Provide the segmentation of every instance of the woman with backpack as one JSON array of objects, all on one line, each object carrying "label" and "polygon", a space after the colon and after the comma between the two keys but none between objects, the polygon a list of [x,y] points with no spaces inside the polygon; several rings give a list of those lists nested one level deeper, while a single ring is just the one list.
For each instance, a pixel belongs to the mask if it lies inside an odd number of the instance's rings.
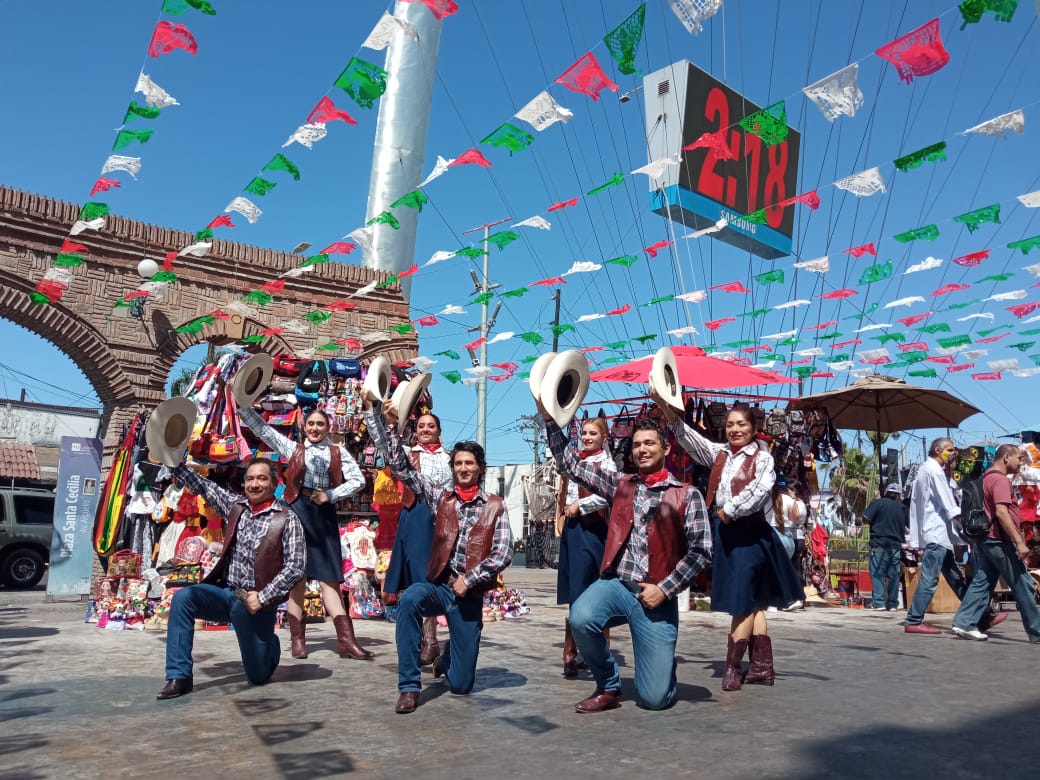
[{"label": "woman with backpack", "polygon": [[304,599],[307,580],[319,580],[323,604],[335,627],[338,642],[337,653],[359,660],[372,660],[374,654],[362,648],[356,640],[351,619],[345,608],[341,588],[343,580],[343,564],[336,503],[359,491],[366,484],[360,468],[345,448],[332,442],[329,436],[329,417],[317,408],[305,414],[303,427],[305,440],[301,443],[284,436],[266,423],[260,414],[248,408],[238,408],[241,419],[259,439],[275,450],[288,464],[284,474],[285,488],[282,498],[299,517],[303,526],[307,550],[305,576],[290,592],[288,610],[292,658],[307,659],[304,617]]}]

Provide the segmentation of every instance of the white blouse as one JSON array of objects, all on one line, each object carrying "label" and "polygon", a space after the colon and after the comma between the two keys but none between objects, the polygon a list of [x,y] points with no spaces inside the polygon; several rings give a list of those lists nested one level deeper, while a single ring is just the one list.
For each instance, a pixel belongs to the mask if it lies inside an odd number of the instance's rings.
[{"label": "white blouse", "polygon": [[442,446],[436,451],[431,453],[420,445],[415,445],[410,448],[410,452],[419,452],[419,472],[438,486],[446,488],[450,487],[454,479],[451,464],[451,456]]},{"label": "white blouse", "polygon": [[[574,480],[568,480],[568,484],[566,500],[567,505],[578,502],[580,515],[587,515],[608,506],[607,500],[597,495],[591,494],[583,498],[579,498],[579,486]],[[599,452],[584,459],[583,462],[596,465],[604,470],[616,471],[615,463],[606,450],[600,450]]]}]

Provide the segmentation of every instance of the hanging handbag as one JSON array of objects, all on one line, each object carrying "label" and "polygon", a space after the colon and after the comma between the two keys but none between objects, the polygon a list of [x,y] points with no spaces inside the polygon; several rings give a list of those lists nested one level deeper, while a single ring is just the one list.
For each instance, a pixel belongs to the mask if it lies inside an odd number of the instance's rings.
[{"label": "hanging handbag", "polygon": [[629,438],[633,435],[636,420],[635,415],[630,412],[626,406],[623,406],[621,410],[614,419],[610,429],[610,438],[616,440]]},{"label": "hanging handbag", "polygon": [[345,378],[360,378],[362,373],[362,367],[359,360],[352,358],[333,358],[329,360],[328,370],[330,374]]},{"label": "hanging handbag", "polygon": [[291,353],[278,353],[273,356],[273,371],[277,374],[288,377],[298,377],[305,367],[311,362],[309,359],[300,357]]}]

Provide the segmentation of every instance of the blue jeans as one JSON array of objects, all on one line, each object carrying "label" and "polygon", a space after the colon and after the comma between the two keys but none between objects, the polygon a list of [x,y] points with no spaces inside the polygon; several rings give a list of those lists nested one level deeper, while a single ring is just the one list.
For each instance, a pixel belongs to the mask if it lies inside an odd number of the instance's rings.
[{"label": "blue jeans", "polygon": [[[870,549],[869,569],[872,582],[872,606],[877,609],[884,607],[890,609],[895,609],[898,605],[901,574],[901,550],[897,548],[888,548],[873,546]],[[884,584],[887,577],[887,590]]]},{"label": "blue jeans", "polygon": [[398,689],[402,692],[417,692],[421,690],[419,657],[422,637],[422,618],[445,615],[449,624],[450,640],[440,662],[452,694],[469,694],[474,685],[482,625],[483,596],[479,593],[459,599],[448,584],[434,584],[427,581],[414,583],[408,586],[399,599],[396,621],[396,641],[398,656]]},{"label": "blue jeans", "polygon": [[940,573],[944,576],[951,589],[959,599],[963,599],[967,587],[962,573],[957,565],[953,552],[941,545],[932,543],[926,546],[921,566],[921,575],[905,621],[909,625],[917,625],[923,622],[925,612],[932,600],[938,585]]},{"label": "blue jeans", "polygon": [[632,635],[635,669],[635,688],[640,705],[651,710],[663,709],[674,702],[676,695],[676,675],[675,652],[678,629],[678,606],[675,599],[669,599],[655,609],[646,609],[637,597],[638,586],[626,584],[617,579],[599,579],[591,584],[570,608],[570,625],[577,646],[595,679],[598,690],[621,691],[619,668],[602,633],[604,629],[628,623]]},{"label": "blue jeans", "polygon": [[231,623],[239,646],[245,674],[249,682],[258,685],[268,681],[279,664],[280,656],[280,643],[275,633],[276,609],[264,610],[252,615],[232,589],[208,584],[196,584],[179,590],[173,595],[169,616],[166,655],[166,679],[180,679],[192,676],[192,653],[195,619],[201,619]]},{"label": "blue jeans", "polygon": [[955,627],[967,630],[975,629],[987,610],[989,602],[1001,577],[1010,586],[1027,634],[1031,642],[1040,642],[1040,611],[1034,598],[1034,582],[1023,562],[1018,559],[1013,545],[1007,542],[986,541],[975,546],[976,554],[976,570],[953,621]]}]

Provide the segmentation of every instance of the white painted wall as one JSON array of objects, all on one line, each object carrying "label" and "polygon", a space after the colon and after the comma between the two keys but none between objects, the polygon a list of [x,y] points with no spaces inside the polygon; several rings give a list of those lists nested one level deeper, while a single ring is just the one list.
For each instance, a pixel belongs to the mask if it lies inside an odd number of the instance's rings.
[{"label": "white painted wall", "polygon": [[527,500],[524,488],[523,477],[529,475],[532,470],[532,464],[516,464],[518,465],[488,466],[485,478],[485,488],[488,492],[500,495],[504,498],[509,515],[511,528],[514,540],[522,540],[527,512]]},{"label": "white painted wall", "polygon": [[87,409],[81,410],[23,402],[0,398],[0,438],[31,443],[38,446],[60,446],[61,436],[72,436],[90,438],[97,438],[100,420],[99,412]]}]

